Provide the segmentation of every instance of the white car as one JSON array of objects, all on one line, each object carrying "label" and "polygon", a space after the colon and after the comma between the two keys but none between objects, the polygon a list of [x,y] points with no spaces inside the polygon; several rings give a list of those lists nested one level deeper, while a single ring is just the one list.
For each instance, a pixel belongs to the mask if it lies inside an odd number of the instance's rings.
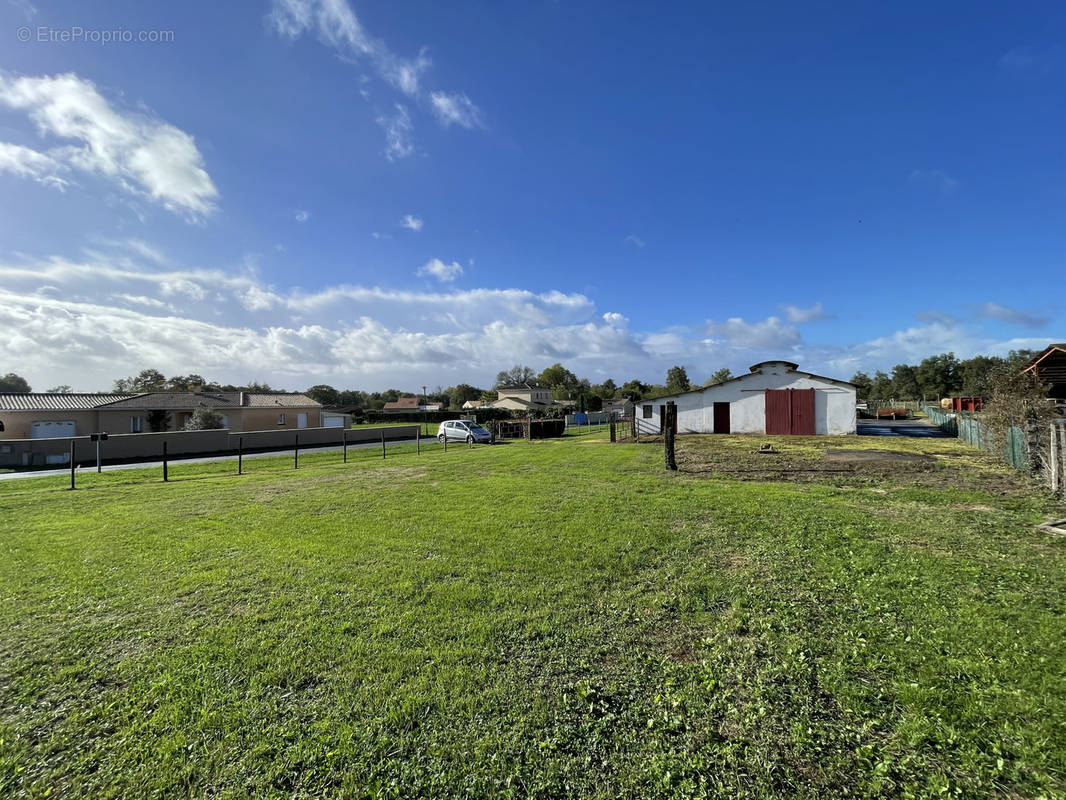
[{"label": "white car", "polygon": [[492,435],[489,431],[474,421],[468,420],[450,420],[441,423],[438,429],[437,439],[443,444],[446,440],[455,441],[465,441],[469,443],[491,443]]}]

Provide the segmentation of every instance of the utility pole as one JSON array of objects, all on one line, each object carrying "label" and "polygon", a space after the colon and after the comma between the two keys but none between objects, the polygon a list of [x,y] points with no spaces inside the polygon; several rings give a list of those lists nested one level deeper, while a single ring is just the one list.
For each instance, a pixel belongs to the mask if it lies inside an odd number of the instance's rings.
[{"label": "utility pole", "polygon": [[428,405],[427,386],[423,384],[423,398],[424,420],[424,435],[428,436]]}]

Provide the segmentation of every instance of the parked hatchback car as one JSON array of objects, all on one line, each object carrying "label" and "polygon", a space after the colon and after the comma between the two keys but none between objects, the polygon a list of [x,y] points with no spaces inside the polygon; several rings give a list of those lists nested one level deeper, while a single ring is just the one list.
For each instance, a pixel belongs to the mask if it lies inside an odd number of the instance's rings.
[{"label": "parked hatchback car", "polygon": [[473,421],[465,420],[448,420],[439,425],[437,437],[442,444],[446,439],[450,441],[460,440],[470,443],[491,443],[492,435],[487,429]]}]

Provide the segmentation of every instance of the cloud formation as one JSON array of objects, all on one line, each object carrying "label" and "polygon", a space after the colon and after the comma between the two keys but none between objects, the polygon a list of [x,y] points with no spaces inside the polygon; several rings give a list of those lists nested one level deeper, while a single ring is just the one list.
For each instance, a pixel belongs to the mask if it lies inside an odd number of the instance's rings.
[{"label": "cloud formation", "polygon": [[[440,124],[446,128],[454,124],[466,129],[484,128],[482,112],[464,92],[428,91],[424,86],[424,77],[432,64],[424,48],[413,58],[398,57],[382,40],[369,35],[346,0],[274,0],[273,8],[267,18],[269,24],[277,33],[290,39],[296,39],[306,34],[315,36],[322,44],[333,49],[342,60],[368,64],[380,78],[415,104],[429,107]],[[379,116],[376,121],[386,132],[386,158],[392,162],[413,153],[413,124],[408,109],[400,104],[394,104],[399,114],[392,117]],[[365,87],[359,87],[360,94],[367,100],[370,94]]]},{"label": "cloud formation", "polygon": [[817,302],[809,308],[803,308],[793,305],[783,305],[782,309],[788,322],[796,324],[802,324],[831,318],[831,315],[825,313],[821,302]]},{"label": "cloud formation", "polygon": [[990,301],[978,307],[976,317],[983,319],[994,319],[1011,324],[1034,329],[1043,327],[1050,321],[1048,317],[1029,311],[1006,306]]},{"label": "cloud formation", "polygon": [[421,231],[423,227],[423,220],[416,216],[407,213],[402,219],[400,225],[404,228],[417,232]]},{"label": "cloud formation", "polygon": [[12,145],[5,145],[4,162],[18,164],[26,176],[60,187],[60,173],[68,169],[85,171],[108,179],[130,194],[159,203],[169,210],[193,219],[203,218],[215,210],[218,192],[204,167],[203,158],[190,134],[143,112],[114,108],[98,91],[94,84],[71,73],[52,76],[8,78],[0,75],[0,104],[26,112],[42,134],[69,142],[44,153]]},{"label": "cloud formation", "polygon": [[454,261],[450,264],[446,264],[439,259],[434,258],[418,269],[416,275],[423,277],[433,277],[443,282],[450,282],[455,280],[463,274],[463,268],[459,263]]}]

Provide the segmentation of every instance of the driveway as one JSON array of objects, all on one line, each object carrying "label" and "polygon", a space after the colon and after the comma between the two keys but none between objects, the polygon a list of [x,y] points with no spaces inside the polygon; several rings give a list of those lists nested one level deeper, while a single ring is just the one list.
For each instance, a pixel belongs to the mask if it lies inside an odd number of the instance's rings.
[{"label": "driveway", "polygon": [[899,420],[871,420],[857,420],[857,434],[869,436],[896,436],[926,438],[952,438],[926,419]]}]

